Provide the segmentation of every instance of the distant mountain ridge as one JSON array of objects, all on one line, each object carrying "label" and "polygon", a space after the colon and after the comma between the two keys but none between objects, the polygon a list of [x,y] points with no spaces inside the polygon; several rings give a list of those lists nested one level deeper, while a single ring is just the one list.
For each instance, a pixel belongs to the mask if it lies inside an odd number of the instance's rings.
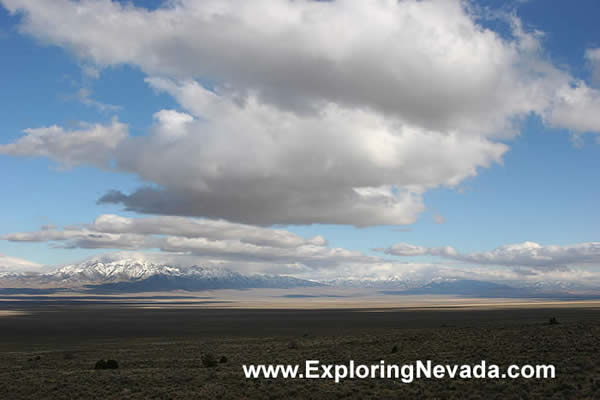
[{"label": "distant mountain ridge", "polygon": [[516,288],[503,284],[484,281],[461,279],[447,280],[434,281],[419,287],[400,291],[393,291],[392,294],[421,295],[425,294],[434,295],[451,295],[487,297],[520,297],[524,296],[529,297],[533,294],[530,290],[520,288]]},{"label": "distant mountain ridge", "polygon": [[109,262],[105,262],[94,260],[89,260],[79,264],[70,265],[62,267],[51,273],[42,275],[50,279],[73,282],[83,282],[87,281],[96,282],[102,282],[137,281],[146,279],[156,275],[203,278],[210,279],[218,278],[225,279],[238,277],[240,274],[224,268],[199,266],[174,266],[166,264],[156,263],[146,261],[128,260],[118,260]]},{"label": "distant mountain ridge", "polygon": [[548,298],[560,300],[577,299],[596,299],[600,298],[598,292],[591,293],[587,292],[572,292],[557,289],[549,290],[546,285],[539,286],[515,287],[504,284],[477,280],[445,278],[447,279],[437,279],[418,287],[408,289],[394,290],[381,290],[380,293],[391,295],[438,295],[483,298]]},{"label": "distant mountain ridge", "polygon": [[322,286],[321,283],[286,276],[274,275],[261,275],[257,274],[245,275],[225,268],[200,266],[175,266],[141,260],[118,260],[106,261],[93,259],[77,264],[63,266],[55,271],[41,274],[7,274],[0,279],[11,282],[23,284],[28,287],[40,286],[47,287],[82,287],[99,291],[132,292],[170,290],[249,289],[252,288],[288,288]]},{"label": "distant mountain ridge", "polygon": [[166,263],[154,262],[142,255],[138,257],[101,256],[78,263],[64,266],[54,271],[43,273],[0,272],[0,289],[0,293],[15,290],[75,289],[107,293],[148,292],[180,290],[195,291],[225,289],[277,288],[282,289],[316,287],[329,287],[378,290],[382,294],[409,295],[443,295],[468,297],[543,298],[597,297],[599,292],[594,288],[589,288],[565,282],[522,282],[516,285],[486,281],[444,277],[436,277],[426,281],[418,279],[406,279],[393,275],[383,278],[345,278],[316,281],[280,275],[244,274],[221,267],[195,265],[191,266],[179,266]]}]

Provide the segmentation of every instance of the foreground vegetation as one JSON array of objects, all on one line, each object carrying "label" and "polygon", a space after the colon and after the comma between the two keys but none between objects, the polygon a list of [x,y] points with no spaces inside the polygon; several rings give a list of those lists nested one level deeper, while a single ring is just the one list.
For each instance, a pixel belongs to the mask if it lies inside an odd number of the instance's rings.
[{"label": "foreground vegetation", "polygon": [[[600,322],[594,311],[562,310],[555,323],[549,323],[553,309],[501,313],[502,317],[483,312],[474,320],[467,311],[430,312],[431,324],[406,324],[408,314],[396,313],[356,313],[347,315],[358,319],[373,318],[381,324],[370,329],[350,323],[335,333],[304,317],[294,319],[294,311],[273,315],[272,330],[275,334],[269,335],[264,320],[260,331],[233,332],[229,335],[207,333],[200,328],[197,335],[191,335],[184,325],[204,320],[204,324],[219,324],[219,316],[188,311],[185,319],[179,319],[180,331],[173,329],[173,335],[152,336],[152,326],[146,326],[147,335],[119,335],[118,323],[112,320],[113,335],[77,337],[76,332],[68,336],[45,335],[38,331],[35,342],[26,337],[12,337],[4,329],[0,365],[0,392],[3,398],[20,399],[44,398],[163,399],[230,399],[241,398],[274,399],[286,398],[331,399],[465,398],[478,399],[585,399],[600,398],[600,363],[597,356],[600,343]],[[250,363],[301,364],[307,359],[317,359],[325,363],[346,363],[352,359],[359,363],[374,364],[383,359],[388,363],[403,363],[430,359],[437,363],[479,363],[482,359],[505,367],[511,364],[555,364],[557,372],[556,380],[421,380],[408,384],[393,380],[345,380],[338,384],[327,380],[248,380],[244,378],[241,365]],[[104,359],[118,360],[118,369],[94,369],[97,362]],[[109,314],[96,314],[88,309],[89,317],[105,318],[104,323],[110,323]],[[174,323],[158,313],[155,324]],[[321,321],[320,314],[314,314],[315,321]],[[285,325],[291,328],[282,332],[279,328]],[[51,318],[49,313],[39,319]],[[18,318],[12,322],[18,327]],[[140,310],[127,310],[132,314]]]}]

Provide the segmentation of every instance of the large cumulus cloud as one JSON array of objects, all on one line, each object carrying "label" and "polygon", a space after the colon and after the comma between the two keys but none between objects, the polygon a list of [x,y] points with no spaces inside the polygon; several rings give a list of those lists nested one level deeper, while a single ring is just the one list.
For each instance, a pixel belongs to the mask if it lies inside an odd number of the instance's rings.
[{"label": "large cumulus cloud", "polygon": [[[483,27],[469,3],[457,0],[318,1],[169,1],[154,11],[107,0],[41,2],[30,0],[0,0],[10,12],[21,15],[21,32],[70,50],[85,63],[98,68],[123,64],[139,67],[148,77],[147,84],[176,98],[180,110],[156,110],[154,130],[144,137],[119,137],[118,145],[95,144],[95,151],[75,152],[71,146],[25,146],[34,131],[15,143],[0,147],[1,153],[47,156],[68,164],[91,163],[137,175],[151,184],[132,193],[108,192],[100,201],[124,204],[127,209],[148,213],[212,217],[253,224],[335,223],[361,225],[413,223],[424,207],[422,193],[441,185],[453,186],[500,160],[508,145],[502,142],[518,133],[519,121],[534,112],[550,125],[578,132],[600,131],[596,109],[600,103],[598,91],[546,61],[539,32],[526,32],[516,16],[504,17],[511,33],[506,37]],[[40,128],[59,141],[91,136],[85,132],[67,132],[57,128]]]}]

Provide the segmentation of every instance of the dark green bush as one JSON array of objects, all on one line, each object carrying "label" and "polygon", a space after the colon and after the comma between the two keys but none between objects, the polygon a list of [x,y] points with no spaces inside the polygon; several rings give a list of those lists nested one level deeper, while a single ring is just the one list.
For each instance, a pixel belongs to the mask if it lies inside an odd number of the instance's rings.
[{"label": "dark green bush", "polygon": [[203,366],[208,368],[215,367],[216,367],[218,363],[216,358],[213,354],[209,353],[208,353],[201,356],[201,361]]},{"label": "dark green bush", "polygon": [[94,369],[118,369],[119,367],[118,362],[115,360],[100,360],[96,362]]}]

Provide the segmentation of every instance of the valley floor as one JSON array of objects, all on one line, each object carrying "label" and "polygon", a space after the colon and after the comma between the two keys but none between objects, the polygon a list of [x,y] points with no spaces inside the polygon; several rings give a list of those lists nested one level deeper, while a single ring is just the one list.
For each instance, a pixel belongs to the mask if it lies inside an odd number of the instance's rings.
[{"label": "valley floor", "polygon": [[[387,310],[347,309],[292,310],[288,309],[146,308],[90,302],[83,304],[63,304],[39,301],[4,303],[0,324],[0,397],[14,399],[60,398],[169,399],[234,399],[241,398],[264,399],[354,399],[442,398],[503,399],[591,399],[600,397],[600,311],[595,307],[580,308],[575,304],[558,308],[538,307],[421,309]],[[476,380],[418,380],[410,384],[384,379],[345,380],[337,384],[330,380],[244,379],[242,364],[303,364],[306,359],[317,359],[325,363],[347,363],[350,359],[358,363],[375,364],[384,359],[387,364],[431,360],[435,363],[475,364],[482,360],[502,366],[513,364],[555,364],[556,379]],[[118,360],[119,370],[93,370],[98,359]],[[209,353],[228,360],[212,368],[202,366],[202,356]],[[559,324],[547,324],[552,316]]]},{"label": "valley floor", "polygon": [[531,297],[524,298],[512,297],[491,297],[431,294],[412,295],[402,294],[396,290],[388,290],[373,288],[307,287],[303,288],[273,289],[227,289],[198,291],[194,292],[182,290],[150,292],[118,293],[100,293],[90,292],[83,289],[0,289],[0,308],[20,307],[24,304],[71,305],[88,303],[93,304],[107,304],[145,308],[192,308],[287,309],[410,309],[453,308],[462,309],[542,307],[600,307],[600,298],[597,293],[578,293],[549,296],[539,298]]}]

